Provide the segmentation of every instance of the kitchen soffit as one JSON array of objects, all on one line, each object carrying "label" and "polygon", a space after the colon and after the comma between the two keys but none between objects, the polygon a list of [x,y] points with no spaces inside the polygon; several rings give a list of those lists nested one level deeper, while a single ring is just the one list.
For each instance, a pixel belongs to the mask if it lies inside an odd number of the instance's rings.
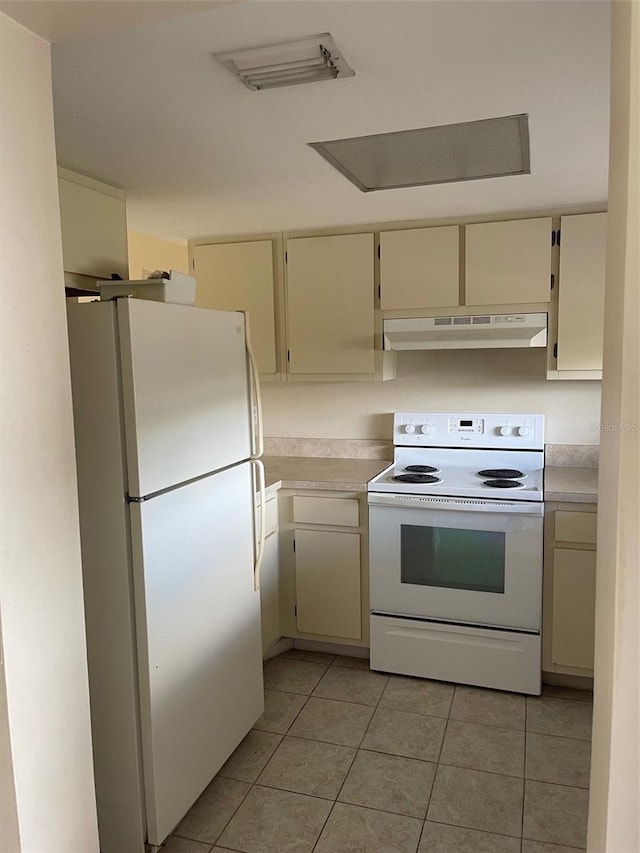
[{"label": "kitchen soffit", "polygon": [[509,116],[315,143],[309,144],[340,172],[364,192],[470,180],[530,173],[528,118],[526,114]]}]

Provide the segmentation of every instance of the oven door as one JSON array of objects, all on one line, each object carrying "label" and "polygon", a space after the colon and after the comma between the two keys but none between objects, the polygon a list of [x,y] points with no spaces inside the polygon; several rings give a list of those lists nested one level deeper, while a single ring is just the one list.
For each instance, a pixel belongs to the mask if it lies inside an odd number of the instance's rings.
[{"label": "oven door", "polygon": [[370,579],[371,610],[377,613],[540,632],[541,624],[543,522],[544,504],[537,503],[447,498],[369,493]]}]

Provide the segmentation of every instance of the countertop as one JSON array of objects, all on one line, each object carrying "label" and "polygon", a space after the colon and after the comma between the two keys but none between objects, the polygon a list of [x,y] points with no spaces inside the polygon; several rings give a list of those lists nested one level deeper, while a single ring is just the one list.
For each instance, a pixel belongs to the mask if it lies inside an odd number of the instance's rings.
[{"label": "countertop", "polygon": [[265,468],[267,491],[282,488],[310,489],[347,491],[366,491],[367,482],[391,464],[391,460],[317,457],[287,457],[265,456],[263,460]]},{"label": "countertop", "polygon": [[598,487],[598,468],[593,467],[545,466],[545,480],[544,501],[587,503],[597,503],[598,497],[597,491]]},{"label": "countertop", "polygon": [[[308,489],[343,491],[366,491],[367,482],[390,464],[390,460],[318,457],[266,456],[264,459],[267,491],[271,494],[281,488]],[[544,500],[560,502],[597,503],[597,491],[598,469],[593,467],[547,466],[545,470],[545,481]]]}]

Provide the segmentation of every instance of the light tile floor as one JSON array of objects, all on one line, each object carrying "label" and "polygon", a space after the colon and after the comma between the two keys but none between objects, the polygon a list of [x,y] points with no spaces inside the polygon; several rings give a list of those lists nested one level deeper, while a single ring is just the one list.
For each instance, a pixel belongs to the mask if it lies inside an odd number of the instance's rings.
[{"label": "light tile floor", "polygon": [[546,687],[544,696],[537,698],[372,672],[364,660],[295,650],[269,661],[265,667],[265,712],[166,843],[163,853],[211,853],[228,850],[250,853],[562,853],[584,849],[586,841],[591,725],[591,696],[588,692]]}]

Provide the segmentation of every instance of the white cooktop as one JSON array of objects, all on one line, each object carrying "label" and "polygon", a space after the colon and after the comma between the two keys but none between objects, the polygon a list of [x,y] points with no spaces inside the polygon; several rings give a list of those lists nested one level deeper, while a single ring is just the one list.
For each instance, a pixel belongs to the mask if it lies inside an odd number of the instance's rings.
[{"label": "white cooktop", "polygon": [[[542,415],[522,415],[427,413],[397,413],[394,417],[395,462],[368,483],[368,491],[372,492],[489,499],[498,500],[542,501],[544,484],[544,420]],[[405,470],[410,466],[431,466],[436,471],[412,472]]]}]

